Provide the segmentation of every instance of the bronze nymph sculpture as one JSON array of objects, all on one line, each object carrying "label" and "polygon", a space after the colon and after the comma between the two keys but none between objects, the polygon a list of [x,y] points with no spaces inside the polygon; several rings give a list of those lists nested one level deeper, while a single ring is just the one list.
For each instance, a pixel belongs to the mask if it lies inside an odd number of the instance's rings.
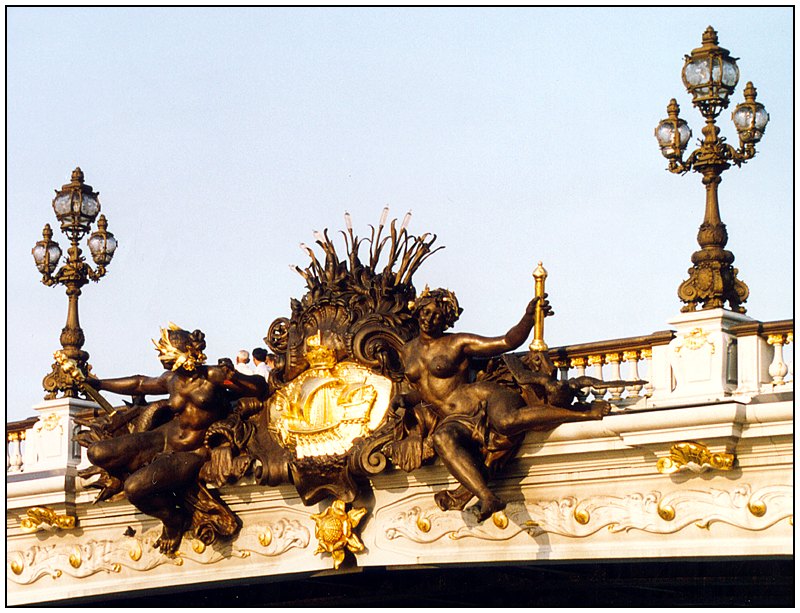
[{"label": "bronze nymph sculpture", "polygon": [[[155,545],[168,555],[176,554],[186,529],[204,543],[237,534],[242,523],[223,501],[217,489],[246,477],[252,486],[270,487],[291,484],[306,506],[332,499],[340,506],[355,502],[372,478],[391,464],[410,472],[438,456],[460,486],[435,493],[435,502],[442,510],[462,509],[477,496],[476,514],[482,522],[507,504],[489,486],[490,479],[515,455],[528,430],[549,430],[565,422],[602,419],[611,409],[604,401],[576,402],[580,389],[590,386],[596,389],[618,384],[585,377],[560,381],[546,351],[534,348],[524,356],[509,354],[524,342],[535,325],[540,339],[542,316],[552,314],[542,285],[517,324],[498,338],[447,332],[461,313],[455,294],[447,290],[425,290],[419,296],[411,278],[423,262],[442,247],[432,248],[436,235],[407,233],[408,215],[401,225],[385,222],[387,210],[366,239],[356,236],[346,215],[345,254],[341,257],[327,231],[315,233],[323,258],[304,245],[312,263],[305,270],[295,266],[309,289],[300,300],[291,299],[291,316],[275,319],[264,340],[278,358],[268,381],[236,372],[228,359],[206,367],[203,334],[170,327],[156,345],[165,371],[160,377],[88,378],[80,384],[107,412],[78,422],[88,428],[77,436],[94,466],[80,476],[100,476],[90,486],[101,487],[100,500],[123,495],[141,511],[162,521],[164,530]],[[112,409],[95,390],[134,395],[134,404],[126,408]],[[167,398],[145,404],[144,395],[163,394]]]},{"label": "bronze nymph sculpture", "polygon": [[[533,430],[549,430],[564,422],[602,419],[611,409],[606,402],[597,402],[577,410],[553,404],[547,397],[521,393],[511,387],[492,380],[470,380],[470,363],[473,359],[494,357],[518,348],[527,338],[533,328],[536,304],[541,300],[546,315],[552,313],[545,297],[536,297],[529,303],[521,320],[501,337],[487,337],[466,333],[447,333],[462,312],[454,294],[448,290],[438,289],[424,292],[415,302],[413,309],[419,323],[419,335],[404,345],[401,356],[410,390],[395,396],[394,405],[406,408],[406,434],[401,440],[389,444],[387,451],[397,465],[408,471],[416,469],[434,451],[461,486],[453,491],[439,491],[434,498],[441,509],[463,509],[473,496],[478,498],[477,516],[481,522],[506,505],[488,486],[487,482],[498,463],[511,455],[526,432]],[[542,382],[552,380],[548,375],[539,375]]]},{"label": "bronze nymph sculpture", "polygon": [[205,366],[205,341],[202,331],[187,332],[172,324],[168,330],[164,330],[156,347],[165,370],[159,377],[134,376],[112,379],[87,378],[85,383],[97,390],[129,395],[166,394],[167,398],[128,412],[126,424],[109,422],[95,427],[95,441],[83,440],[88,445],[87,456],[91,463],[106,473],[97,484],[103,488],[97,499],[106,499],[123,490],[127,499],[143,513],[158,518],[163,524],[162,534],[155,545],[164,553],[173,554],[178,550],[184,530],[193,528],[196,536],[205,542],[212,542],[216,534],[231,535],[238,529],[238,520],[224,504],[218,495],[208,490],[198,479],[202,467],[210,458],[210,451],[204,444],[208,428],[232,413],[232,399],[246,396],[265,397],[267,390],[264,378],[246,376],[234,370],[228,359],[217,366]]}]

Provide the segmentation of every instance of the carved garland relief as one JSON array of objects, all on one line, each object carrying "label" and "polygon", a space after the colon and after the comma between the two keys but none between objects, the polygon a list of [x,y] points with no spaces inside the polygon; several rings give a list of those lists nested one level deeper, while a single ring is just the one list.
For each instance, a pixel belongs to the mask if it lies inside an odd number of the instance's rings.
[{"label": "carved garland relief", "polygon": [[695,328],[688,333],[684,335],[676,345],[674,350],[676,354],[680,354],[683,349],[695,351],[701,348],[705,345],[709,345],[711,354],[715,354],[715,345],[709,338],[709,333],[700,328]]},{"label": "carved garland relief", "polygon": [[506,521],[501,520],[481,524],[445,513],[423,502],[408,509],[408,504],[415,504],[408,499],[376,513],[376,522],[383,526],[378,545],[385,549],[395,549],[393,543],[404,540],[421,545],[429,545],[443,539],[458,540],[468,538],[492,542],[508,541],[523,533],[532,537],[544,534],[552,534],[570,538],[587,538],[604,529],[614,533],[638,531],[659,535],[674,534],[692,526],[708,530],[713,523],[723,523],[746,531],[762,531],[784,520],[793,521],[793,492],[791,486],[778,485],[759,488],[755,492],[749,484],[732,489],[683,490],[663,494],[657,491],[616,496],[597,495],[581,499],[570,497],[526,503],[511,502],[505,510]]},{"label": "carved garland relief", "polygon": [[310,542],[310,531],[301,520],[293,519],[282,519],[272,522],[258,522],[244,527],[233,541],[219,541],[210,547],[195,538],[189,543],[184,543],[176,556],[163,555],[153,544],[159,537],[159,529],[151,529],[139,536],[124,536],[119,539],[93,539],[83,542],[37,545],[22,551],[12,550],[8,552],[8,566],[7,579],[18,584],[30,584],[45,576],[57,579],[65,574],[77,579],[82,579],[100,572],[119,573],[124,568],[134,571],[145,572],[165,564],[182,566],[186,560],[203,565],[215,564],[230,558],[246,558],[253,556],[269,558],[279,556],[292,549],[306,549]]},{"label": "carved garland relief", "polygon": [[[549,534],[578,539],[589,538],[606,528],[611,534],[639,531],[657,535],[675,534],[692,526],[706,530],[716,523],[726,524],[745,531],[763,531],[785,520],[793,523],[793,488],[789,485],[775,485],[754,489],[749,484],[730,489],[683,490],[665,493],[654,491],[617,496],[596,495],[584,498],[568,497],[524,503],[512,501],[504,511],[495,514],[490,521],[479,523],[469,514],[447,513],[430,504],[428,494],[419,494],[383,508],[376,513],[374,524],[380,528],[375,541],[379,549],[397,550],[397,542],[428,546],[434,543],[470,539],[487,542],[507,542],[521,535],[532,537]],[[123,569],[144,572],[165,564],[181,566],[187,561],[202,565],[215,564],[229,558],[277,557],[293,549],[308,549],[311,539],[308,519],[314,520],[318,547],[313,553],[331,553],[336,569],[344,558],[344,551],[360,552],[365,547],[354,531],[367,510],[354,508],[346,513],[344,503],[337,501],[324,512],[310,516],[306,520],[288,519],[245,525],[235,539],[208,546],[198,540],[184,543],[176,556],[164,555],[151,546],[160,533],[154,528],[139,536],[124,536],[119,539],[94,539],[83,542],[37,545],[22,551],[12,549],[8,554],[7,579],[18,584],[30,584],[45,576],[56,579],[65,574],[79,580],[101,572],[118,573]]]}]

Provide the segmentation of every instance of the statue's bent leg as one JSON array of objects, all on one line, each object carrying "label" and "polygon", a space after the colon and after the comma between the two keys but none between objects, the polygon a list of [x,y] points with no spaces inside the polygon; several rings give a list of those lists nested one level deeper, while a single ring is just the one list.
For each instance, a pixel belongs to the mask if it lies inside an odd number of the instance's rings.
[{"label": "statue's bent leg", "polygon": [[487,408],[487,416],[490,427],[497,432],[506,436],[512,436],[535,430],[550,430],[563,423],[578,421],[599,420],[608,413],[610,407],[607,403],[592,405],[588,411],[583,412],[545,404],[525,405],[508,401],[504,398],[489,400]]},{"label": "statue's bent leg", "polygon": [[[483,464],[477,442],[473,439],[468,428],[458,422],[442,423],[433,433],[433,445],[438,455],[453,477],[457,479],[464,488],[479,499],[480,509],[478,517],[479,521],[485,520],[495,512],[505,508],[505,503],[501,500],[489,489],[486,481],[485,468]],[[446,501],[444,496],[439,496],[436,500],[440,508],[458,508],[452,504],[454,500]]]},{"label": "statue's bent leg", "polygon": [[163,524],[162,535],[155,544],[163,553],[172,554],[176,552],[180,544],[183,532],[187,529],[191,515],[182,505],[181,490],[196,480],[200,469],[205,460],[202,456],[191,452],[174,452],[158,456],[152,462],[129,477],[125,483],[125,492],[128,500],[142,512],[161,520]]},{"label": "statue's bent leg", "polygon": [[105,470],[110,474],[118,477],[120,472],[134,472],[152,460],[164,447],[164,434],[159,431],[150,431],[123,435],[109,439],[105,439],[92,444],[87,450],[87,457],[92,464]]}]

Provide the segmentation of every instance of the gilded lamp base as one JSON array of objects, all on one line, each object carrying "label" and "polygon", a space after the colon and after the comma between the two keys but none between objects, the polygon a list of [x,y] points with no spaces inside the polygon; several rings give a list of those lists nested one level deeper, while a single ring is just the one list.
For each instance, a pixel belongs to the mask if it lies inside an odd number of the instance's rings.
[{"label": "gilded lamp base", "polygon": [[[688,270],[689,276],[678,288],[678,296],[685,305],[680,311],[685,312],[693,312],[700,305],[703,310],[721,308],[728,302],[732,311],[745,314],[746,310],[741,304],[747,300],[749,293],[749,287],[737,278],[738,270],[728,262],[717,259],[706,258],[708,252],[698,251],[693,256],[694,266]],[[731,253],[730,262],[734,258]]]}]

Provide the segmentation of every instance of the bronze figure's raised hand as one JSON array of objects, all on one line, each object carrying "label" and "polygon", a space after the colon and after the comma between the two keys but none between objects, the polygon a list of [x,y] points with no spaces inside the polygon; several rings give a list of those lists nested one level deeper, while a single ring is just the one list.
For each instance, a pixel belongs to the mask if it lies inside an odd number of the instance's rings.
[{"label": "bronze figure's raised hand", "polygon": [[405,433],[401,439],[387,446],[386,450],[397,466],[411,471],[424,461],[426,447],[434,451],[460,485],[456,490],[438,492],[434,498],[442,510],[463,509],[472,497],[477,497],[476,515],[481,522],[507,505],[487,486],[492,473],[514,453],[527,431],[551,429],[564,422],[601,419],[610,410],[607,404],[599,403],[577,410],[549,402],[544,394],[522,394],[520,389],[489,380],[477,381],[471,377],[471,360],[494,357],[519,348],[533,329],[537,303],[547,315],[552,312],[545,296],[538,296],[529,303],[521,320],[501,337],[486,337],[468,333],[447,333],[462,311],[454,294],[447,289],[426,290],[415,301],[412,308],[419,324],[419,335],[403,346],[402,358],[409,389],[395,402],[407,406],[404,417]]}]

